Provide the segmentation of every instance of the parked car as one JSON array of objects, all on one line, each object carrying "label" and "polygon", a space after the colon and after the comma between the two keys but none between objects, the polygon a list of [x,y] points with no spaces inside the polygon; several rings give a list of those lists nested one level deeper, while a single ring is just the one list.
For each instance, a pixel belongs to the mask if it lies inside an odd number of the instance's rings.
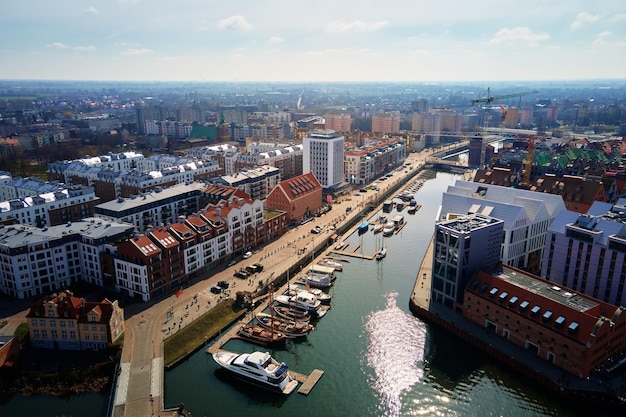
[{"label": "parked car", "polygon": [[252,256],[252,252],[250,251],[248,251],[244,253],[243,258],[243,259],[247,259],[251,257]]},{"label": "parked car", "polygon": [[239,278],[244,279],[248,278],[249,274],[244,270],[243,269],[236,271],[234,274],[234,276]]},{"label": "parked car", "polygon": [[317,226],[311,230],[311,233],[316,234],[318,234],[322,232],[322,228],[319,226]]},{"label": "parked car", "polygon": [[246,267],[246,272],[253,274],[257,272],[260,272],[257,267],[256,264],[254,264]]},{"label": "parked car", "polygon": [[259,263],[255,263],[254,266],[256,266],[257,270],[257,272],[259,272],[263,271],[264,267],[263,265]]},{"label": "parked car", "polygon": [[228,267],[235,265],[237,262],[236,260],[233,260],[228,263]]},{"label": "parked car", "polygon": [[214,294],[219,294],[224,290],[220,287],[221,286],[215,285],[211,287],[210,288],[210,292]]},{"label": "parked car", "polygon": [[224,280],[217,282],[217,286],[218,286],[223,289],[228,289],[229,287],[229,283],[226,281],[222,281]]}]

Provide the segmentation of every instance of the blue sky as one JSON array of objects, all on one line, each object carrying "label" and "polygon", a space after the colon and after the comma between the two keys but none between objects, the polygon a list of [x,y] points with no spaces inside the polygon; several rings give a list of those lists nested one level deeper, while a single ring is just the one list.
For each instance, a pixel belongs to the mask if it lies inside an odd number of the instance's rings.
[{"label": "blue sky", "polygon": [[0,79],[243,81],[442,81],[553,80],[626,78],[626,3],[622,0],[431,0],[227,0],[1,0]]}]

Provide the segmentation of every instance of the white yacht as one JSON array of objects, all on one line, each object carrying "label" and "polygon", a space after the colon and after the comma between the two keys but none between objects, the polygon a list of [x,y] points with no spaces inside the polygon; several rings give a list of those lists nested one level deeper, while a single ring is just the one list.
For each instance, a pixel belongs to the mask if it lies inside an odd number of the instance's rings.
[{"label": "white yacht", "polygon": [[213,354],[213,358],[220,367],[229,372],[234,376],[245,381],[284,395],[289,395],[294,391],[298,384],[294,377],[289,373],[287,365],[274,359],[268,352],[236,353],[219,350]]},{"label": "white yacht", "polygon": [[295,308],[312,312],[316,311],[321,305],[321,301],[316,298],[316,296],[309,292],[303,291],[299,291],[294,295],[279,295],[274,297],[274,301],[280,304],[290,306]]}]

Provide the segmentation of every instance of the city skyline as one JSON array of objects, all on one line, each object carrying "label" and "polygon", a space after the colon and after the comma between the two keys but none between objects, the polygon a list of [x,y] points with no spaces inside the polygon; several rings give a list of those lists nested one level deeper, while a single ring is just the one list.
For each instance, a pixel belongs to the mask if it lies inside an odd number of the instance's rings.
[{"label": "city skyline", "polygon": [[393,0],[382,3],[369,0],[336,2],[327,0],[296,2],[277,0],[263,3],[247,0],[226,3],[183,0],[175,3],[158,0],[133,0],[93,1],[63,0],[54,2],[9,0],[5,3],[0,21],[8,35],[0,46],[6,65],[0,67],[0,79],[91,80],[131,81],[286,81],[290,82],[377,81],[469,81],[621,79],[626,61],[626,9],[620,2],[600,0],[591,4],[580,0],[547,2],[538,0],[524,2],[481,0],[470,2],[447,0],[436,2],[419,1],[411,3]]}]

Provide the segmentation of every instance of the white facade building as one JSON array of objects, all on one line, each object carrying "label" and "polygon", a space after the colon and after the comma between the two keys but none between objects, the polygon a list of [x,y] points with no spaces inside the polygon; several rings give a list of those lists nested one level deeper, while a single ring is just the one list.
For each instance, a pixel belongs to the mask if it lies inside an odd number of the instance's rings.
[{"label": "white facade building", "polygon": [[464,215],[478,213],[502,220],[504,224],[504,236],[501,257],[503,263],[515,267],[539,272],[546,235],[550,225],[559,213],[565,210],[565,205],[561,196],[512,188],[458,180],[454,185],[449,187],[442,197],[442,204],[439,219],[443,220],[454,215]]},{"label": "white facade building", "polygon": [[309,133],[303,140],[304,149],[303,162],[303,174],[311,173],[315,176],[323,188],[327,189],[339,186],[344,181],[344,137],[331,130],[317,130]]}]

